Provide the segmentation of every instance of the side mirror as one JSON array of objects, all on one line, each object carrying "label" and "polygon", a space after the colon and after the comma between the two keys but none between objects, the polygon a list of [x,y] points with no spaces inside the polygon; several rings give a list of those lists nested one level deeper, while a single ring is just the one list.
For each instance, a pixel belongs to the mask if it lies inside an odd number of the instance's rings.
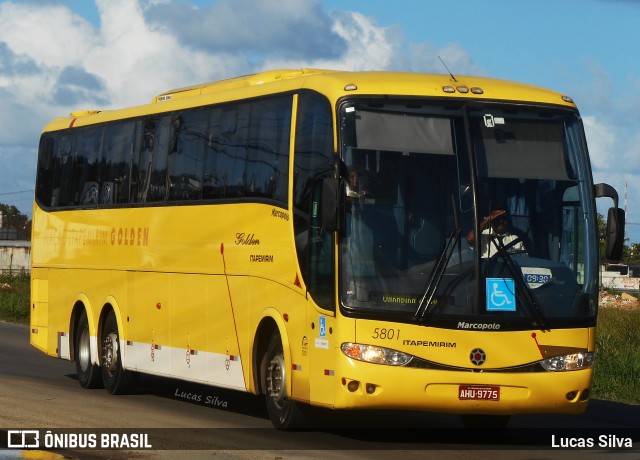
[{"label": "side mirror", "polygon": [[618,207],[618,193],[614,188],[604,183],[594,184],[594,193],[596,198],[604,197],[608,197],[612,199],[614,203],[614,207],[609,209],[607,219],[605,241],[605,255],[608,260],[621,260],[624,242],[625,226],[625,211]]},{"label": "side mirror", "polygon": [[328,231],[337,231],[339,228],[339,206],[340,186],[341,182],[339,179],[327,178],[323,180],[321,211],[321,220],[323,228]]},{"label": "side mirror", "polygon": [[620,260],[622,257],[624,238],[625,228],[625,211],[620,208],[609,208],[607,217],[605,241],[605,251],[607,260]]},{"label": "side mirror", "polygon": [[611,198],[614,202],[614,207],[618,209],[618,194],[616,190],[611,186],[607,184],[603,183],[599,183],[594,185],[594,193],[596,198],[607,197]]}]

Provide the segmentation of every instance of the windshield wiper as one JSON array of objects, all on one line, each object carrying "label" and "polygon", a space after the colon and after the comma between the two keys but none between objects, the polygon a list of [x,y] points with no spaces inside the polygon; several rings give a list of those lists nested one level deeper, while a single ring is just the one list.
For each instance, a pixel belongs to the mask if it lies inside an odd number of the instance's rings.
[{"label": "windshield wiper", "polygon": [[421,298],[413,318],[416,321],[421,320],[425,317],[432,303],[436,291],[444,275],[446,269],[453,254],[455,247],[460,245],[461,226],[460,226],[454,197],[452,196],[452,202],[454,219],[455,225],[450,234],[443,249],[440,253],[429,280],[424,293]]},{"label": "windshield wiper", "polygon": [[546,326],[546,321],[542,312],[529,287],[526,283],[508,251],[509,244],[505,247],[501,241],[498,241],[498,244],[493,243],[497,250],[497,254],[504,262],[507,268],[511,274],[516,284],[519,288],[520,297],[529,313],[534,316],[537,322],[533,326],[538,326],[540,330],[546,331],[551,330]]},{"label": "windshield wiper", "polygon": [[439,256],[424,293],[418,305],[418,307],[414,315],[414,320],[420,320],[425,316],[431,304],[436,291],[441,281],[447,266],[456,246],[456,241],[459,241],[461,232],[461,227],[456,227],[451,232],[444,247]]}]

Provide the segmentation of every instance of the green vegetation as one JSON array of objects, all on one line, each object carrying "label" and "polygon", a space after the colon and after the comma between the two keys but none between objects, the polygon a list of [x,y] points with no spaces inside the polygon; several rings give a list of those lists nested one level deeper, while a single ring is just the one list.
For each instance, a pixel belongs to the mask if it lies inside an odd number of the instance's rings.
[{"label": "green vegetation", "polygon": [[8,321],[23,324],[29,324],[30,304],[30,286],[29,275],[24,273],[5,275],[0,276],[0,321]]},{"label": "green vegetation", "polygon": [[2,223],[1,227],[4,229],[15,229],[17,238],[19,240],[29,240],[31,237],[31,221],[26,215],[21,213],[15,206],[0,203],[0,213],[2,213]]},{"label": "green vegetation", "polygon": [[596,336],[596,360],[593,385],[593,398],[612,400],[628,403],[640,404],[640,340],[640,308],[628,309],[614,307],[600,308],[598,320],[598,328]]},{"label": "green vegetation", "polygon": [[[600,309],[596,342],[596,360],[592,394],[594,398],[618,401],[626,403],[640,404],[640,334],[640,308],[605,307]],[[29,276],[24,274],[0,277],[0,320],[25,324],[29,324]]]}]

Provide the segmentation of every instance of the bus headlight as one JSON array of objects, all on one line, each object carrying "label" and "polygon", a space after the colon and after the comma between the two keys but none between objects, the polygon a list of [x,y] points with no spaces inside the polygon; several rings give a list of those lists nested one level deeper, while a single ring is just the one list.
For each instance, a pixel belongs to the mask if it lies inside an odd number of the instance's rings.
[{"label": "bus headlight", "polygon": [[545,370],[553,372],[558,371],[569,371],[582,369],[590,367],[593,363],[595,354],[592,352],[588,352],[584,353],[579,353],[553,357],[540,361],[540,363]]},{"label": "bus headlight", "polygon": [[399,351],[377,346],[353,343],[348,342],[341,345],[342,352],[348,357],[357,360],[371,363],[398,366],[403,366],[407,364],[412,360],[413,356]]}]

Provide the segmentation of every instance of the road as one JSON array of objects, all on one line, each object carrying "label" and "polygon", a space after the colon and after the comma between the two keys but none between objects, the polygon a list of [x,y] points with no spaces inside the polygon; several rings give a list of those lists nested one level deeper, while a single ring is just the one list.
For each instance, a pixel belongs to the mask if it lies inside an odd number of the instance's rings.
[{"label": "road", "polygon": [[[317,429],[293,433],[284,433],[271,428],[262,399],[255,396],[167,379],[142,377],[134,394],[113,396],[102,390],[82,390],[76,379],[74,363],[50,358],[29,346],[28,327],[0,322],[0,437],[6,438],[6,430],[40,429],[42,438],[47,429],[58,435],[91,435],[99,437],[104,433],[117,435],[144,434],[152,450],[131,448],[118,450],[65,450],[64,458],[82,459],[167,458],[262,458],[267,459],[352,458],[423,458],[430,455],[457,459],[480,458],[576,458],[640,458],[640,407],[595,400],[583,416],[529,415],[513,416],[509,429],[499,434],[471,433],[462,429],[458,417],[451,415],[406,412],[320,413]],[[609,449],[611,437],[615,443],[629,437],[634,441],[633,448]],[[587,442],[592,439],[594,445],[583,449],[556,447],[568,443]],[[0,451],[0,458],[19,458],[17,450]]]}]

